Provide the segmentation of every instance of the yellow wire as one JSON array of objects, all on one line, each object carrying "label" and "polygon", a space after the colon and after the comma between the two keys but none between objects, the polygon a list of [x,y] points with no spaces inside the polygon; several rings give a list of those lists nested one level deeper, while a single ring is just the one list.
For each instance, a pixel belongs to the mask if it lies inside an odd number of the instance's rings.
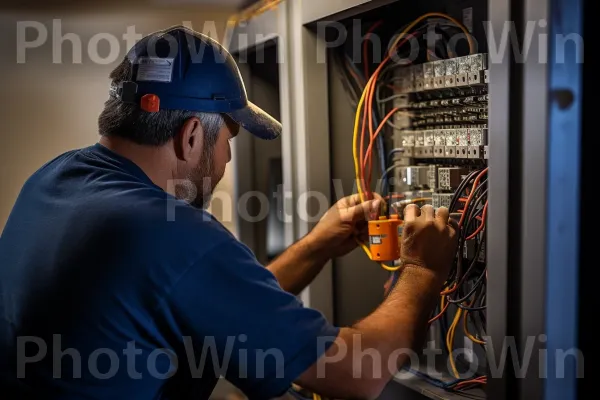
[{"label": "yellow wire", "polygon": [[359,163],[357,154],[358,128],[360,121],[360,111],[363,107],[364,101],[366,96],[367,90],[373,78],[372,76],[368,82],[366,87],[362,95],[357,107],[357,112],[355,118],[355,124],[353,138],[353,159],[354,163],[355,171],[356,182],[357,188],[361,202],[365,201],[362,189],[362,185],[360,179]]},{"label": "yellow wire", "polygon": [[461,318],[463,310],[459,308],[456,313],[453,321],[450,327],[446,336],[446,345],[448,350],[450,354],[449,358],[452,370],[456,378],[460,377],[456,366],[454,358],[452,354],[456,328]]},{"label": "yellow wire", "polygon": [[[372,254],[369,249],[365,244],[357,240],[358,244],[361,246],[363,250],[369,258],[370,259],[372,260]],[[381,267],[386,270],[392,272],[398,271],[401,267],[402,266],[392,267],[388,266],[383,263],[380,263]]]},{"label": "yellow wire", "polygon": [[244,21],[246,21],[271,9],[275,8],[275,7],[284,0],[267,0],[265,1],[261,1],[234,15],[230,17],[227,23],[230,27],[238,24]]},{"label": "yellow wire", "polygon": [[486,342],[476,338],[476,337],[469,332],[468,327],[468,319],[467,321],[468,315],[468,311],[465,311],[463,319],[463,329],[466,336],[473,342],[479,344],[485,345],[487,343]]},{"label": "yellow wire", "polygon": [[[353,149],[353,159],[354,163],[357,189],[361,202],[365,201],[360,177],[359,166],[359,162],[357,152],[357,146],[361,112],[367,93],[371,90],[376,74],[371,75],[371,76],[366,84],[357,107],[355,118],[352,147]],[[419,17],[410,24],[408,26],[397,38],[390,48],[390,52],[394,51],[396,46],[406,35],[409,32],[420,22],[429,17],[433,16],[445,18],[456,24],[465,34],[469,43],[470,52],[473,54],[474,48],[471,36],[462,24],[461,24],[455,19],[446,14],[440,13],[428,13]],[[367,255],[372,261],[372,257],[370,252],[366,245],[357,240]],[[381,264],[384,269],[390,271],[397,271],[401,267],[391,267]]]},{"label": "yellow wire", "polygon": [[[374,73],[369,79],[364,89],[357,107],[357,110],[355,118],[355,122],[353,140],[353,156],[355,168],[356,181],[357,187],[361,201],[362,203],[364,201],[364,197],[360,180],[358,156],[357,155],[357,144],[361,110],[363,107],[366,96],[370,89],[374,81],[375,75]],[[414,21],[400,34],[391,47],[391,51],[393,51],[399,41],[403,39],[408,32],[421,21],[431,16],[435,16],[445,18],[451,21],[461,28],[466,35],[468,40],[471,53],[474,51],[472,39],[464,27],[456,20],[448,15],[441,13],[428,13],[421,16]]]},{"label": "yellow wire", "polygon": [[[358,158],[357,153],[357,144],[361,110],[362,110],[366,96],[369,90],[374,81],[375,75],[374,73],[369,79],[364,89],[357,107],[357,113],[356,111],[355,121],[353,143],[353,154],[357,187],[362,203],[364,200],[360,179]],[[456,20],[448,15],[441,13],[428,13],[419,17],[408,26],[398,37],[390,48],[392,52],[401,39],[402,40],[411,29],[423,20],[431,16],[435,16],[445,18],[451,21],[461,28],[465,34],[469,43],[470,51],[472,54],[474,50],[471,36],[469,35],[467,30]]]}]

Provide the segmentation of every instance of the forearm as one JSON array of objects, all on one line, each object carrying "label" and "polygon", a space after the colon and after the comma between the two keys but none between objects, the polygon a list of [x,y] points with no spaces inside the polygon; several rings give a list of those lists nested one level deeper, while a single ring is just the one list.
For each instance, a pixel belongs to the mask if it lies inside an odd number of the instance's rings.
[{"label": "forearm", "polygon": [[[429,316],[438,298],[441,284],[440,279],[432,272],[423,268],[407,266],[402,273],[400,280],[383,304],[373,313],[352,327],[342,329],[335,343],[320,361],[321,365],[306,373],[301,379],[305,384],[324,396],[331,397],[376,398],[395,373],[409,359],[412,351],[417,351],[423,336],[426,332]],[[321,376],[320,380],[314,375]]]},{"label": "forearm", "polygon": [[284,290],[293,294],[297,295],[309,285],[319,273],[329,258],[326,249],[308,235],[290,247],[267,267],[276,277],[280,285]]},{"label": "forearm", "polygon": [[369,343],[380,351],[382,358],[386,360],[400,349],[409,350],[418,350],[422,344],[422,340],[427,329],[430,316],[439,298],[442,282],[434,272],[425,268],[407,265],[402,272],[400,279],[387,298],[378,309],[369,316],[355,325],[354,329],[359,331]]}]

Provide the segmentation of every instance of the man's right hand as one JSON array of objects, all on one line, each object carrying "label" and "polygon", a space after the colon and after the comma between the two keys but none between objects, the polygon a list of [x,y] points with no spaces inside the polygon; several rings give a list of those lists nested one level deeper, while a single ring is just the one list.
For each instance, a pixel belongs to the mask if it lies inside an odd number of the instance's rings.
[{"label": "man's right hand", "polygon": [[447,279],[457,248],[459,228],[457,222],[449,218],[449,210],[444,207],[437,208],[437,213],[431,205],[426,205],[421,208],[413,204],[406,207],[404,214],[404,223],[401,246],[401,258],[405,265],[413,265],[423,267],[433,271],[442,283]]}]

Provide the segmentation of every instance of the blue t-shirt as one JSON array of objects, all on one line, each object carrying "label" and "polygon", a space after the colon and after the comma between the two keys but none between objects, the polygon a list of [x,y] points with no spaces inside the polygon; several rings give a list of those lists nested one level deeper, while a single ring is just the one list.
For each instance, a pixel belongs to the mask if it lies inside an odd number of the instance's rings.
[{"label": "blue t-shirt", "polygon": [[338,334],[338,329],[327,322],[321,313],[304,307],[296,297],[282,290],[273,274],[258,262],[252,252],[210,215],[168,195],[151,181],[136,164],[98,144],[90,147],[65,153],[42,167],[24,185],[0,239],[0,373],[2,398],[119,399],[207,399],[221,375],[244,391],[250,399],[267,399],[281,395],[301,373],[318,360]]}]

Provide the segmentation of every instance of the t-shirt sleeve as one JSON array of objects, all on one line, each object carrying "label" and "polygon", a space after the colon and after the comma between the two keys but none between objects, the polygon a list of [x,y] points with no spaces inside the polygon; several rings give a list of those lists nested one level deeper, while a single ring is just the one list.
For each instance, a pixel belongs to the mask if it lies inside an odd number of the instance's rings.
[{"label": "t-shirt sleeve", "polygon": [[[282,290],[273,274],[259,263],[248,248],[235,240],[228,240],[214,248],[189,269],[176,286],[171,295],[171,304],[181,324],[181,333],[193,341],[196,364],[201,360],[212,360],[205,368],[217,368],[216,373],[221,375],[242,390],[251,399],[267,399],[281,396],[306,369],[315,363],[337,337],[340,329],[331,325],[320,312],[304,307],[298,298]],[[182,365],[188,366],[187,360]]]}]

